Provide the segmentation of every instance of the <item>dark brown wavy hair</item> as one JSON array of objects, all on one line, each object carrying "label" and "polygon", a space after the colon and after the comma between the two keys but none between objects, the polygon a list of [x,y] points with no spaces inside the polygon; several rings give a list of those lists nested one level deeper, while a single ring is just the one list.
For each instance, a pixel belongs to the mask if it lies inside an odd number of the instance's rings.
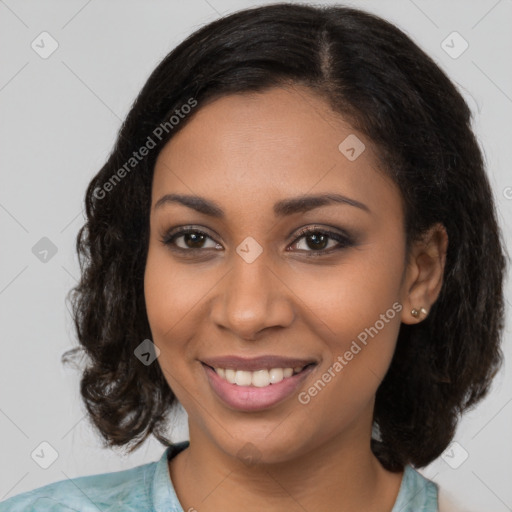
[{"label": "dark brown wavy hair", "polygon": [[[158,364],[142,365],[133,350],[145,339],[152,339],[144,301],[143,279],[148,246],[151,191],[154,163],[161,149],[195,115],[193,111],[173,126],[167,121],[192,98],[197,101],[196,112],[208,101],[234,93],[261,91],[284,84],[303,84],[323,97],[331,107],[376,144],[383,168],[399,187],[405,202],[406,247],[437,221],[445,225],[449,240],[442,290],[427,319],[415,325],[401,325],[393,361],[375,396],[374,425],[379,434],[371,439],[371,448],[386,469],[399,472],[406,463],[422,468],[438,457],[452,440],[460,415],[486,395],[503,359],[500,342],[504,319],[503,279],[507,263],[492,194],[479,147],[472,130],[470,110],[452,82],[412,40],[396,27],[374,15],[346,7],[319,7],[282,3],[239,11],[202,27],[169,53],[153,71],[128,113],[107,162],[89,183],[85,199],[87,220],[76,238],[82,278],[69,295],[80,346],[66,353],[63,360],[84,351],[88,360],[81,379],[81,394],[91,419],[107,447],[124,446],[130,453],[152,434],[165,445],[171,444],[166,435],[170,413],[177,401]],[[150,135],[156,145],[119,180],[112,179],[147,141]],[[154,136],[156,127],[167,126],[160,139]]]}]

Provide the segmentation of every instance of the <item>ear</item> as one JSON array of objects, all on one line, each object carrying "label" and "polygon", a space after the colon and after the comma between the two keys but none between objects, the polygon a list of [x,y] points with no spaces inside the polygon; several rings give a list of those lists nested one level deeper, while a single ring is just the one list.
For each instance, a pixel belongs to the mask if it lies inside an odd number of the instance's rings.
[{"label": "ear", "polygon": [[423,234],[420,239],[414,242],[411,247],[401,291],[402,315],[402,322],[406,324],[414,324],[424,320],[438,296],[442,287],[448,241],[448,236],[444,224],[436,223]]}]

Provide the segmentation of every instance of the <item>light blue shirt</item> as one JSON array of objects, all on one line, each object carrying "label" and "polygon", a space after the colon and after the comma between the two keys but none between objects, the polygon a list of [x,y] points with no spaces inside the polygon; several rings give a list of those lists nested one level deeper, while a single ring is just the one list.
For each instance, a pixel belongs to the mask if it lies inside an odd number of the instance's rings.
[{"label": "light blue shirt", "polygon": [[[190,445],[188,440],[175,444],[166,449],[160,460],[123,471],[86,476],[61,481],[20,494],[0,503],[0,512],[161,512],[184,512],[179,502],[168,471],[168,460]],[[410,466],[406,466],[398,495],[392,512],[438,512],[438,485],[425,478]]]}]

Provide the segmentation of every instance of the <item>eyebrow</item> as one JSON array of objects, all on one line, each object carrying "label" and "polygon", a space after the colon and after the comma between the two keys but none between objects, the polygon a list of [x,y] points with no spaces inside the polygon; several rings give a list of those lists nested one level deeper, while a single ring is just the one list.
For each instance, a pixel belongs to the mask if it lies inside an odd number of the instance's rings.
[{"label": "eyebrow", "polygon": [[[292,215],[296,213],[303,213],[322,206],[333,204],[346,204],[360,209],[370,213],[372,212],[367,205],[358,201],[339,194],[330,194],[312,195],[304,195],[279,201],[274,204],[273,210],[276,217],[282,217]],[[154,210],[157,210],[167,204],[177,203],[181,204],[198,212],[215,218],[224,219],[226,214],[217,203],[199,196],[175,194],[166,194],[155,203]]]}]

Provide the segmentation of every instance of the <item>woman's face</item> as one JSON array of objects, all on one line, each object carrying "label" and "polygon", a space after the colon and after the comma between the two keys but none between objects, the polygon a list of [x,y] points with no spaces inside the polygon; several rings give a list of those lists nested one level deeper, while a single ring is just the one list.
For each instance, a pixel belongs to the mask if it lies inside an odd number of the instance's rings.
[{"label": "woman's face", "polygon": [[[270,462],[285,461],[327,443],[370,436],[375,393],[391,362],[402,317],[409,311],[403,211],[399,189],[377,170],[377,160],[369,140],[352,129],[319,98],[303,87],[288,89],[275,88],[263,93],[232,95],[198,107],[189,123],[164,147],[157,160],[153,179],[149,248],[145,277],[145,298],[153,340],[160,351],[158,361],[172,390],[188,413],[190,436],[206,440],[232,455],[256,449],[258,458]],[[253,360],[267,355],[301,361],[259,360],[251,367],[229,357]],[[341,201],[311,200],[307,198],[329,195],[344,197]],[[229,370],[222,378],[210,369],[204,362]],[[286,367],[302,367],[307,363],[315,363],[292,377]],[[191,228],[201,233],[172,235],[180,228]],[[186,201],[161,199],[170,194],[189,197]],[[235,376],[235,385],[224,379]],[[310,234],[298,234],[306,227]]]}]

